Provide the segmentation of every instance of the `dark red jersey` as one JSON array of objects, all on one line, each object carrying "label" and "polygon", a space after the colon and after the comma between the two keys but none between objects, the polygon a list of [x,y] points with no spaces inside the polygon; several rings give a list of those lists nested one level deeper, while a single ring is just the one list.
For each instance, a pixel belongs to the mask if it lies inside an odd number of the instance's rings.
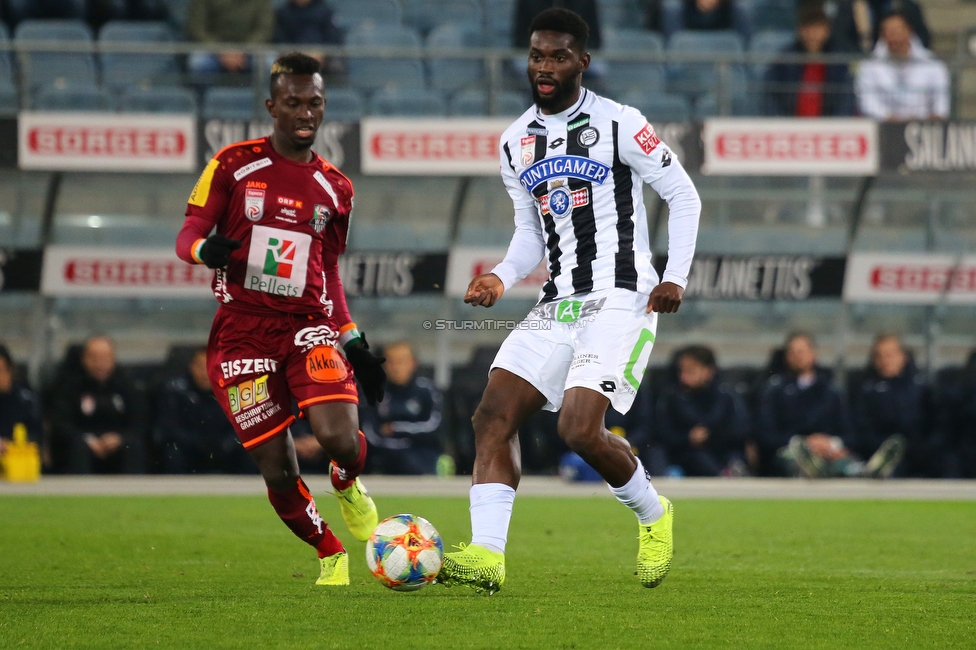
[{"label": "dark red jersey", "polygon": [[[186,212],[187,220],[178,240],[177,251],[182,258],[199,263],[199,246],[214,225],[218,234],[242,241],[242,247],[233,253],[228,267],[216,271],[213,284],[214,295],[224,304],[257,310],[296,313],[332,313],[334,299],[340,312],[347,312],[337,274],[337,256],[345,250],[353,199],[352,182],[328,162],[315,154],[311,163],[300,163],[279,156],[267,138],[242,142],[224,148],[210,161],[190,194]],[[341,295],[326,295],[330,289]],[[335,280],[326,279],[334,272]]]}]

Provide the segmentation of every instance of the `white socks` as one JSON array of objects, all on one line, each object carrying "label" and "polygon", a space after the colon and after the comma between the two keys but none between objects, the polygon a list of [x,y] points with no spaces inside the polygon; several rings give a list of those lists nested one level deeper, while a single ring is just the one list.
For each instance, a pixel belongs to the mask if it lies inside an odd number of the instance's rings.
[{"label": "white socks", "polygon": [[640,460],[637,458],[637,468],[630,480],[624,485],[618,488],[610,487],[611,491],[621,503],[633,510],[641,525],[650,525],[662,517],[664,513],[664,509],[658,498],[658,494],[652,485]]},{"label": "white socks", "polygon": [[470,490],[470,512],[472,532],[471,543],[485,547],[495,552],[504,553],[516,490],[502,483],[486,483],[472,486]]}]

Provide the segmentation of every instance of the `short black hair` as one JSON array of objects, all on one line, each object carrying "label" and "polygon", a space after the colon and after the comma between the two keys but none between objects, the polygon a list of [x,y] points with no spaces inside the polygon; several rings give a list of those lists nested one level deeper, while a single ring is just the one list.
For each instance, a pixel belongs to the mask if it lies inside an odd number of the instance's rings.
[{"label": "short black hair", "polygon": [[529,38],[535,31],[550,31],[572,35],[574,44],[581,52],[585,52],[590,32],[589,26],[579,14],[565,8],[553,7],[538,14],[531,23],[529,30]]},{"label": "short black hair", "polygon": [[278,58],[271,66],[270,84],[269,88],[271,97],[274,98],[277,81],[279,77],[286,74],[299,75],[312,75],[320,72],[321,68],[320,62],[314,58],[305,54],[298,52],[292,52]]},{"label": "short black hair", "polygon": [[717,369],[717,364],[715,355],[711,348],[703,345],[690,345],[679,350],[676,355],[677,359],[685,358],[689,358],[703,366],[712,369]]},{"label": "short black hair", "polygon": [[825,24],[831,27],[831,21],[822,7],[818,6],[804,8],[798,13],[797,26],[802,28],[809,25],[818,24]]}]

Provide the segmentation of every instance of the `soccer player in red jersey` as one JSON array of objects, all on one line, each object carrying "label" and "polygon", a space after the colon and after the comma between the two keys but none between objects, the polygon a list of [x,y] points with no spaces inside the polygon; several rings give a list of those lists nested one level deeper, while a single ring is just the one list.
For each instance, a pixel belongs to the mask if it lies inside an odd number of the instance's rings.
[{"label": "soccer player in red jersey", "polygon": [[342,545],[316,511],[315,501],[301,478],[289,426],[293,421],[291,399],[296,398],[316,437],[332,461],[331,479],[346,523],[355,538],[365,541],[377,523],[376,508],[358,478],[365,463],[366,443],[358,424],[356,379],[370,404],[382,400],[386,377],[381,358],[373,355],[350,317],[338,271],[338,257],[345,249],[354,192],[349,179],[311,150],[327,102],[317,60],[295,52],[277,59],[272,68],[267,109],[275,122],[272,136],[231,145],[218,152],[206,167],[189,197],[184,226],[178,235],[176,249],[181,260],[214,268],[213,292],[220,303],[208,342],[208,373],[220,403],[265,480],[272,506],[287,526],[301,539],[316,548],[321,561],[320,585],[348,585],[348,558]]}]

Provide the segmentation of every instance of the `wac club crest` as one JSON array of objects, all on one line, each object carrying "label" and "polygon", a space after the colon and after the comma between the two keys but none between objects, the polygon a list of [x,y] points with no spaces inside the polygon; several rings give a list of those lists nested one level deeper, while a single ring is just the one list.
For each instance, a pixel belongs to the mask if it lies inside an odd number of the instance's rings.
[{"label": "wac club crest", "polygon": [[328,206],[316,204],[313,210],[313,217],[309,223],[310,226],[319,234],[323,231],[331,216],[331,212]]}]

